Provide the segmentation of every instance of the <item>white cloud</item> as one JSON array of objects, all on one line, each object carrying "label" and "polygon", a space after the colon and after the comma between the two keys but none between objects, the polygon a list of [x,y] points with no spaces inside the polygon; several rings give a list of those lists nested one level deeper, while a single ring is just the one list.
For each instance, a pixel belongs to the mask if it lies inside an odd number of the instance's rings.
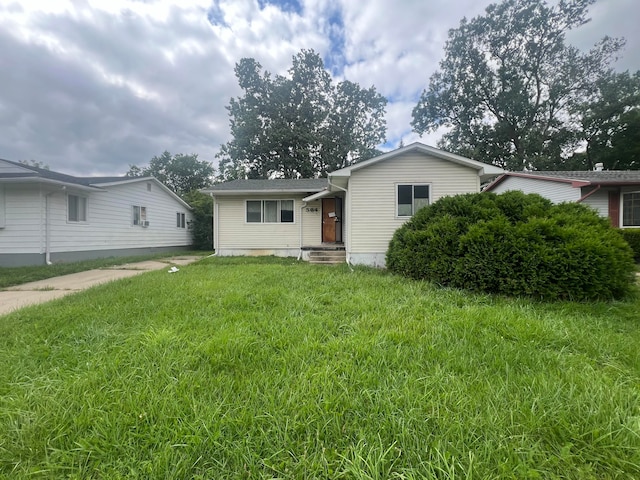
[{"label": "white cloud", "polygon": [[[304,0],[301,14],[256,0],[48,0],[23,2],[0,0],[0,67],[4,73],[0,78],[0,157],[14,160],[31,159],[47,162],[53,169],[80,174],[123,174],[130,164],[143,164],[166,149],[174,153],[198,153],[201,159],[214,160],[220,145],[229,139],[228,116],[225,108],[230,98],[241,94],[232,69],[241,57],[254,57],[267,71],[283,74],[291,66],[291,58],[303,48],[319,51],[337,80],[348,79],[366,87],[373,85],[390,100],[387,110],[388,148],[420,139],[410,128],[411,112],[430,75],[437,69],[449,28],[455,28],[463,16],[472,17],[481,13],[490,0],[417,0],[354,2],[350,0]],[[640,35],[635,26],[640,6],[635,0],[601,0],[592,7],[593,21],[569,38],[581,46],[590,45],[607,33],[628,37],[627,51],[618,68],[640,69]],[[423,136],[421,141],[435,145],[440,133]]]}]

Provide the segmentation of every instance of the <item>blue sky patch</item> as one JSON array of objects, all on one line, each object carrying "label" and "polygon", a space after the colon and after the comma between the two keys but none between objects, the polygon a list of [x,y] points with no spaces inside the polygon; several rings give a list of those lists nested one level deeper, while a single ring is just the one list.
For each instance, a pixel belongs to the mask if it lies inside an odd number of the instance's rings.
[{"label": "blue sky patch", "polygon": [[224,18],[224,14],[220,6],[219,1],[214,1],[211,6],[207,12],[207,18],[209,22],[213,25],[218,25],[227,26]]},{"label": "blue sky patch", "polygon": [[267,5],[271,5],[276,7],[285,12],[294,13],[298,15],[302,15],[303,11],[303,6],[299,0],[258,0],[259,5],[261,9],[264,9]]},{"label": "blue sky patch", "polygon": [[333,75],[341,73],[344,67],[345,61],[344,57],[345,43],[345,27],[342,14],[339,8],[335,8],[327,12],[326,33],[330,43],[330,48],[325,59],[325,65]]}]

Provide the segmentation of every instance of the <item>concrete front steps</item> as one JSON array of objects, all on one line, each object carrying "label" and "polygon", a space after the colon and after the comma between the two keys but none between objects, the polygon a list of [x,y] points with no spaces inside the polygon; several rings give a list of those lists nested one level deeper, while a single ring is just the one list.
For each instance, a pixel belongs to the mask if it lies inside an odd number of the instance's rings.
[{"label": "concrete front steps", "polygon": [[344,249],[333,249],[329,250],[313,250],[309,251],[309,255],[308,259],[309,263],[316,264],[334,265],[341,264],[346,262],[346,253]]}]

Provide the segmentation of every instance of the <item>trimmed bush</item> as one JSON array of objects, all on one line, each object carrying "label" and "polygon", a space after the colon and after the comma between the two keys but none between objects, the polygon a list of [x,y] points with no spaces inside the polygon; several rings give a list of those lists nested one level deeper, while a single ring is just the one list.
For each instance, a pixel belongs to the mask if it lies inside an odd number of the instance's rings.
[{"label": "trimmed bush", "polygon": [[489,193],[469,194],[444,198],[420,210],[394,234],[387,252],[386,263],[391,271],[416,279],[427,279],[442,285],[478,291],[551,300],[571,299],[576,300],[616,299],[626,296],[634,283],[635,267],[631,250],[619,232],[593,210],[581,204],[571,203],[556,205],[538,195],[512,191],[499,195]]},{"label": "trimmed bush", "polygon": [[631,248],[633,252],[634,260],[640,264],[640,229],[636,228],[627,228],[625,229],[621,229],[620,232]]}]

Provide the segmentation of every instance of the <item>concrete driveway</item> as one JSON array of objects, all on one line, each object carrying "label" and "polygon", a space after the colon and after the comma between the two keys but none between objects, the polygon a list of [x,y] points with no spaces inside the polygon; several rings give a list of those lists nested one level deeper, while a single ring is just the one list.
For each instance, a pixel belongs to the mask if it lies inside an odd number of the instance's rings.
[{"label": "concrete driveway", "polygon": [[150,271],[164,269],[176,268],[193,263],[203,258],[198,256],[177,256],[169,258],[125,264],[102,269],[90,270],[28,283],[7,288],[0,292],[0,316],[9,313],[25,306],[42,303],[84,290],[97,285],[141,274]]}]

